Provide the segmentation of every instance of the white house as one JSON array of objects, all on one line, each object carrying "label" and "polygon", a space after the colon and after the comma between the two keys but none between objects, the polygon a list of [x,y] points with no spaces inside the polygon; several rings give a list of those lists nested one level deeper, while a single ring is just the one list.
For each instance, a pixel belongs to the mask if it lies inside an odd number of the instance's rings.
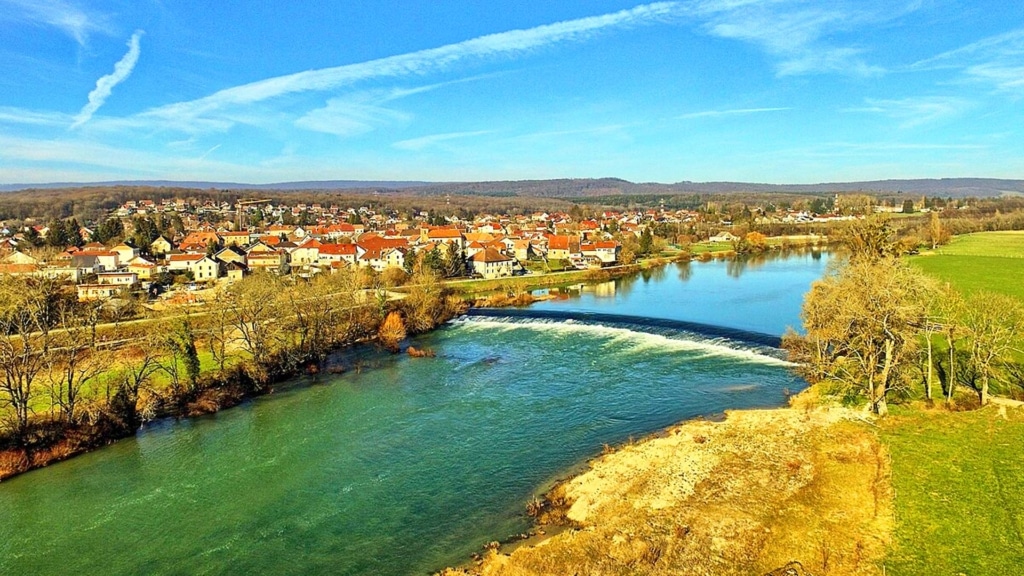
[{"label": "white house", "polygon": [[469,260],[474,272],[487,279],[511,276],[513,272],[513,259],[499,252],[493,248],[488,248],[476,254]]},{"label": "white house", "polygon": [[216,279],[220,276],[220,270],[219,263],[212,259],[202,254],[175,254],[168,257],[168,271],[185,271],[192,272],[194,281],[204,281]]}]

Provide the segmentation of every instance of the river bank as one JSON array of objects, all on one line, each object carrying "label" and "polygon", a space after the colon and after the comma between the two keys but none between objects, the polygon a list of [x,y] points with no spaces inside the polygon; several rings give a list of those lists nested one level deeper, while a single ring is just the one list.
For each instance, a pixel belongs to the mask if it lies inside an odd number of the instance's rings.
[{"label": "river bank", "polygon": [[[442,572],[446,576],[471,574],[485,576],[537,574],[765,574],[796,561],[810,573],[848,576],[878,574],[894,527],[887,455],[876,436],[851,410],[837,407],[815,407],[805,394],[797,397],[789,408],[730,411],[722,423],[696,419],[670,428],[662,434],[612,450],[592,461],[588,470],[555,486],[540,504],[532,504],[541,530],[555,534],[532,545],[519,546],[507,553],[492,547],[476,565]],[[547,525],[563,527],[553,531]]]},{"label": "river bank", "polygon": [[[162,372],[177,379],[184,370],[181,359],[175,357],[163,365],[144,339],[127,345],[118,351],[120,360],[92,377],[99,379],[132,381],[133,385],[119,384],[113,395],[108,388],[106,402],[73,423],[44,418],[32,424],[29,437],[20,441],[5,439],[0,454],[0,481],[77,456],[133,436],[144,424],[165,419],[186,419],[211,414],[236,406],[249,399],[273,393],[276,385],[305,374],[314,376],[322,372],[336,374],[351,368],[338,364],[334,359],[339,351],[379,343],[378,330],[382,319],[370,315],[362,316],[342,339],[331,341],[325,354],[302,346],[286,345],[258,361],[237,359],[224,369],[204,371],[191,386],[176,385],[162,388],[153,385],[151,379]],[[429,332],[464,311],[466,305],[457,299],[449,299],[443,289],[423,301],[395,301],[387,309],[397,312],[409,325],[408,334]]]}]

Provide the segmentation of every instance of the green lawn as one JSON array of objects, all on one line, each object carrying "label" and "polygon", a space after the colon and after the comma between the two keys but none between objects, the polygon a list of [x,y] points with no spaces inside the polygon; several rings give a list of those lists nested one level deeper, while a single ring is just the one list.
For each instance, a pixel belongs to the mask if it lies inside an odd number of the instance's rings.
[{"label": "green lawn", "polygon": [[978,411],[953,413],[941,410],[898,409],[882,423],[881,437],[890,450],[892,461],[892,479],[895,490],[896,544],[886,561],[887,573],[896,576],[968,574],[972,576],[1021,574],[1024,566],[1024,462],[1020,455],[1024,434],[1024,409],[1008,409],[1005,419],[994,406]]},{"label": "green lawn", "polygon": [[981,290],[997,292],[1024,299],[1024,232],[984,232],[956,237],[947,245],[911,258],[912,263],[928,274],[951,284],[965,294]]},{"label": "green lawn", "polygon": [[997,256],[1007,258],[1024,258],[1024,231],[1000,231],[998,232],[985,232],[963,235],[955,237],[947,245],[938,247],[935,253],[941,255],[964,256]]},{"label": "green lawn", "polygon": [[988,256],[935,255],[914,256],[912,263],[926,273],[942,281],[950,283],[964,294],[968,294],[981,290],[996,292],[1024,299],[1024,258],[1015,258]]}]

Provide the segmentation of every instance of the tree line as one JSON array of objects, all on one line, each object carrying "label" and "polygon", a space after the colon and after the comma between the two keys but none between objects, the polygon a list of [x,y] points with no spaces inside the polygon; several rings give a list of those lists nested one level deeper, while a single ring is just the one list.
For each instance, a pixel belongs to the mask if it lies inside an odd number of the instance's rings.
[{"label": "tree line", "polygon": [[981,406],[988,403],[993,385],[1008,393],[1024,388],[1024,371],[1016,360],[1024,333],[1024,307],[1016,298],[983,291],[964,296],[947,285],[942,285],[901,259],[898,236],[884,218],[873,218],[846,226],[843,243],[848,247],[848,258],[838,260],[824,278],[814,283],[804,302],[801,315],[805,333],[787,332],[782,343],[809,382],[822,384],[827,391],[850,400],[866,400],[877,415],[887,414],[889,400],[910,397],[919,390],[927,402],[940,400],[948,404],[957,403],[957,390],[968,390]]},{"label": "tree line", "polygon": [[426,331],[446,320],[460,309],[460,302],[432,272],[416,270],[403,300],[388,300],[379,279],[356,270],[317,276],[307,280],[258,273],[233,284],[210,301],[165,317],[112,325],[103,323],[99,303],[77,301],[73,287],[57,280],[31,277],[0,277],[0,453],[19,455],[17,459],[0,458],[0,476],[39,465],[36,460],[62,456],[53,449],[75,452],[134,432],[143,421],[160,416],[180,416],[211,411],[265,389],[270,383],[304,370],[317,371],[332,350],[360,341],[376,339],[382,321],[392,314],[408,335]]}]

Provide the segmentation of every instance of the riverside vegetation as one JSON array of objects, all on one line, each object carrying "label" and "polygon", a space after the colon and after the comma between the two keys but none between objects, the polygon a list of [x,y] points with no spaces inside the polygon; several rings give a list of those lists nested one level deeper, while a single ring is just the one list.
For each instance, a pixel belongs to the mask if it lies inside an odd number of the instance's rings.
[{"label": "riverside vegetation", "polygon": [[[940,255],[923,256],[911,263],[898,256],[897,239],[884,219],[851,225],[845,238],[851,254],[811,288],[802,312],[806,334],[787,333],[784,344],[812,386],[786,409],[731,412],[723,423],[691,422],[668,430],[665,435],[610,451],[591,463],[590,470],[557,486],[528,509],[553,536],[534,544],[503,551],[493,544],[479,562],[443,574],[520,575],[559,574],[922,574],[953,573],[998,575],[1016,573],[1024,559],[1024,544],[1019,535],[1024,509],[1016,452],[1024,435],[1024,408],[1006,397],[1021,397],[1021,344],[1024,319],[1014,286],[992,285],[982,291],[972,279],[947,272],[948,286],[921,272],[920,268],[944,270]],[[954,241],[944,252],[975,251],[987,241],[986,256],[1012,258],[1019,235],[980,236]],[[999,274],[983,259],[975,267]]]},{"label": "riverside vegetation", "polygon": [[464,305],[444,284],[427,272],[416,273],[402,299],[389,300],[384,292],[359,273],[343,271],[293,282],[268,274],[257,274],[232,285],[198,311],[133,322],[105,324],[96,304],[76,301],[74,289],[61,282],[38,278],[3,277],[0,285],[0,479],[47,464],[134,433],[143,422],[161,417],[181,417],[211,412],[236,404],[246,397],[267,392],[275,382],[302,371],[317,373],[333,349],[377,338],[386,346],[394,349],[405,335],[426,332],[456,314]]}]

